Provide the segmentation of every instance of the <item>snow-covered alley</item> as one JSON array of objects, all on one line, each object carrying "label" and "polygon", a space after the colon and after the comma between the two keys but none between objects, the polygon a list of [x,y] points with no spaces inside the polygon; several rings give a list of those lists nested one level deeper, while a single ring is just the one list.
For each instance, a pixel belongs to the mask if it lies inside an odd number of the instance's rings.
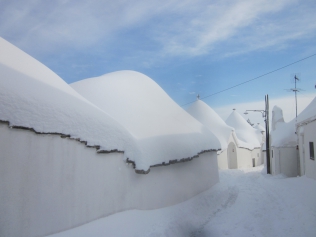
[{"label": "snow-covered alley", "polygon": [[118,213],[95,221],[68,231],[53,235],[54,237],[91,236],[194,236],[308,236],[316,236],[316,181],[305,177],[291,178],[267,175],[265,169],[261,166],[255,168],[232,170],[220,170],[220,182],[210,189],[185,202],[169,207],[156,210],[145,211],[133,210]]}]

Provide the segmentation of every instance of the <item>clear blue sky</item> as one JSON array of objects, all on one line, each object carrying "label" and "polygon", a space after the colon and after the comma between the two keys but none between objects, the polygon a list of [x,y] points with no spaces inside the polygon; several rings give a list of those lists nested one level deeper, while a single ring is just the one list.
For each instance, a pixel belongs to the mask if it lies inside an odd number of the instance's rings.
[{"label": "clear blue sky", "polygon": [[[316,0],[242,0],[238,1],[226,0],[150,0],[108,0],[78,0],[74,1],[60,0],[49,1],[29,0],[0,1],[0,36],[17,46],[49,67],[68,83],[118,70],[135,70],[143,73],[155,80],[180,106],[194,100],[197,93],[204,97],[316,53]],[[298,86],[306,91],[301,93],[315,93],[316,73],[316,56],[247,84],[203,100],[213,107],[224,106],[229,104],[263,100],[266,93],[275,98],[290,94],[285,89],[293,87],[291,77],[297,72],[302,81]]]}]

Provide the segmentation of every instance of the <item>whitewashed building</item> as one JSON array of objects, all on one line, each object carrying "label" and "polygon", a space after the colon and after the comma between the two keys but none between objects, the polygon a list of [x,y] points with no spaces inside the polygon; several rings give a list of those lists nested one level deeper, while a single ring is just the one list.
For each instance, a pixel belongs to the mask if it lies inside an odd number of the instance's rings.
[{"label": "whitewashed building", "polygon": [[262,142],[262,137],[263,135],[261,131],[252,127],[237,111],[233,110],[233,111],[230,115],[226,120],[226,124],[234,128],[235,132],[233,136],[234,142],[229,142],[228,147],[227,155],[229,160],[234,161],[232,162],[237,168],[248,167],[252,167],[257,166],[262,164],[261,150]]},{"label": "whitewashed building", "polygon": [[272,130],[270,133],[271,140],[270,157],[271,173],[272,175],[283,174],[289,177],[294,177],[298,175],[298,142],[295,127],[295,119],[287,123],[284,121],[282,109],[275,105],[272,111]]},{"label": "whitewashed building", "polygon": [[253,167],[262,164],[261,151],[260,147],[262,142],[262,135],[263,137],[262,129],[255,129],[250,126],[243,117],[234,110],[228,119],[228,124],[209,106],[201,100],[196,100],[186,111],[203,124],[215,134],[221,143],[221,151],[219,151],[217,156],[219,168],[222,169],[235,169],[245,167]]},{"label": "whitewashed building", "polygon": [[312,102],[299,114],[296,125],[296,131],[298,135],[299,153],[299,175],[305,175],[310,178],[316,179],[316,163],[315,159],[316,137],[316,98],[314,98]]},{"label": "whitewashed building", "polygon": [[[116,78],[121,85],[109,85],[112,93],[120,95],[120,101],[116,101],[114,97],[111,103],[111,115],[103,106],[96,105],[82,96],[44,65],[0,37],[0,202],[0,236],[44,236],[72,228],[114,213],[130,209],[153,209],[172,205],[186,200],[208,189],[218,181],[218,173],[216,152],[220,147],[220,143],[208,129],[190,116],[172,101],[162,89],[149,78],[139,73],[115,73]],[[135,87],[141,88],[137,93],[125,94],[124,90],[132,90],[131,84],[125,84],[123,80],[130,80]],[[123,113],[124,118],[116,119],[114,113]],[[136,117],[141,119],[141,123],[136,121]],[[124,119],[135,123],[125,123]],[[143,106],[144,111],[136,110]],[[135,105],[136,101],[143,104]],[[130,111],[124,115],[124,110]]]},{"label": "whitewashed building", "polygon": [[261,146],[261,151],[260,155],[261,161],[260,159],[259,163],[264,164],[266,163],[266,144],[265,146],[266,142],[266,131],[264,127],[259,124],[261,123],[257,123],[257,124],[253,126],[256,129],[262,134],[261,141],[260,140]]}]

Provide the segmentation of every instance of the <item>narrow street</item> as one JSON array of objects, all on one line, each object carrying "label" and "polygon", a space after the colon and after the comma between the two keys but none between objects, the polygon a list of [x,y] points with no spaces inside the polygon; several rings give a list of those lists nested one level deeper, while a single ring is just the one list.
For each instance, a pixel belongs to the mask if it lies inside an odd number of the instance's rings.
[{"label": "narrow street", "polygon": [[309,237],[315,236],[316,230],[316,181],[305,177],[287,178],[283,176],[274,176],[266,175],[263,166],[259,167],[239,170],[228,170],[220,171],[220,182],[209,190],[187,201],[174,206],[156,210],[144,211],[132,210],[116,214],[74,229],[54,235],[55,237],[86,236],[169,236],[190,236],[194,237],[215,236],[286,236],[302,236]]}]

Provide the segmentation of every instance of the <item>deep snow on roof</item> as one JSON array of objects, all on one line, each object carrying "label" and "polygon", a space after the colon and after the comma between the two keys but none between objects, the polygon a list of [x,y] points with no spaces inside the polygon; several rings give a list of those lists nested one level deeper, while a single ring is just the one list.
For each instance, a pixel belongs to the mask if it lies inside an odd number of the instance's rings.
[{"label": "deep snow on roof", "polygon": [[304,123],[316,119],[316,96],[309,105],[297,116],[297,122],[295,118],[289,122],[285,122],[283,116],[283,112],[281,108],[275,105],[272,112],[272,121],[271,142],[271,146],[278,147],[292,147],[297,145],[296,124]]},{"label": "deep snow on roof", "polygon": [[171,99],[159,85],[150,78],[141,73],[133,71],[118,71],[101,76],[80,81],[71,84],[72,87],[87,99],[106,112],[122,124],[137,138],[141,151],[141,155],[142,159],[135,160],[137,168],[146,170],[150,165],[159,164],[163,162],[167,163],[171,160],[180,159],[195,156],[200,152],[206,150],[216,150],[220,149],[220,144],[217,138],[203,125],[191,116]]},{"label": "deep snow on roof", "polygon": [[297,123],[308,122],[308,121],[316,119],[316,96],[307,107],[299,114],[297,119]]},{"label": "deep snow on roof", "polygon": [[262,132],[265,132],[265,128],[258,123],[259,124],[257,124],[254,126],[252,126],[256,129],[257,129]]},{"label": "deep snow on roof", "polygon": [[88,101],[80,95],[58,76],[48,68],[35,59],[0,37],[0,120],[9,122],[10,126],[15,126],[28,128],[40,133],[57,133],[64,134],[83,141],[87,141],[87,145],[92,146],[100,146],[100,150],[114,150],[129,151],[124,155],[133,157],[136,146],[135,140],[127,130],[103,111]]},{"label": "deep snow on roof", "polygon": [[292,147],[297,145],[297,137],[295,133],[295,119],[289,122],[288,123],[284,122],[283,113],[282,109],[278,106],[274,106],[272,112],[272,130],[270,134],[271,136],[271,146],[276,147]]},{"label": "deep snow on roof", "polygon": [[246,147],[244,148],[252,149],[260,147],[260,142],[262,139],[262,135],[260,131],[253,128],[238,112],[234,110],[226,120],[226,124],[234,128],[238,139],[240,144],[238,145],[241,147]]},{"label": "deep snow on roof", "polygon": [[227,148],[228,144],[228,141],[231,134],[234,129],[226,124],[222,118],[209,106],[204,102],[200,100],[196,100],[187,110],[187,112],[192,115],[192,116],[203,124],[215,134],[215,135],[219,140],[221,144],[221,147],[223,150]]}]

